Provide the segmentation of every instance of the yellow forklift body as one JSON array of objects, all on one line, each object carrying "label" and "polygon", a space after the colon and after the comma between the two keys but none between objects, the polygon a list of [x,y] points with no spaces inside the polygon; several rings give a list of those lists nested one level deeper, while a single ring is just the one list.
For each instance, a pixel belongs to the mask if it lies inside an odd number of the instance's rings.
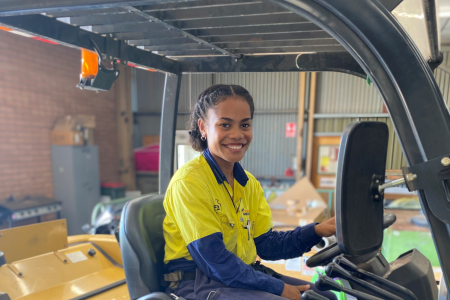
[{"label": "yellow forklift body", "polygon": [[11,300],[33,300],[90,299],[95,300],[118,299],[129,299],[119,246],[114,236],[110,235],[83,235],[68,237],[65,220],[59,220],[9,229],[0,231],[0,251],[5,253],[6,264],[0,267],[0,291],[8,294]]}]

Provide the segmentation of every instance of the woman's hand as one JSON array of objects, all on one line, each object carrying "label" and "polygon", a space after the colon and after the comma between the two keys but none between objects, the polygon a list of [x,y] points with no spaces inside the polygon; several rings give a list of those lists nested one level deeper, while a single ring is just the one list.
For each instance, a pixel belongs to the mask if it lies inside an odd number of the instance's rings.
[{"label": "woman's hand", "polygon": [[315,230],[318,236],[319,235],[321,237],[328,237],[332,236],[336,234],[336,230],[335,217],[332,218],[326,221],[315,226]]},{"label": "woman's hand", "polygon": [[310,287],[310,285],[304,285],[296,286],[285,284],[284,287],[283,294],[282,292],[281,297],[292,300],[301,300],[301,292],[308,290]]}]

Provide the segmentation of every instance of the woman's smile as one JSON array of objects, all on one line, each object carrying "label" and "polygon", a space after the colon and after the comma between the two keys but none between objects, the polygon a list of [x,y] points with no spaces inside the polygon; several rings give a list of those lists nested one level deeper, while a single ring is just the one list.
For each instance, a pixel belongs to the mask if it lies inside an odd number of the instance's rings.
[{"label": "woman's smile", "polygon": [[238,144],[234,143],[233,144],[229,143],[231,144],[223,144],[223,146],[227,148],[229,151],[234,152],[239,152],[244,148],[245,144],[239,143]]}]

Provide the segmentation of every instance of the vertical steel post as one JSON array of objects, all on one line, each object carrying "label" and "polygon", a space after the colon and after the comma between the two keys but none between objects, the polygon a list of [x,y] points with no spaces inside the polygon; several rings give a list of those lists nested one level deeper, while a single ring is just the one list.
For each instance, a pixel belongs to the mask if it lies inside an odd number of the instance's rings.
[{"label": "vertical steel post", "polygon": [[160,155],[159,178],[159,193],[161,194],[165,193],[174,171],[175,137],[178,104],[181,82],[181,74],[173,75],[166,74],[165,80],[163,101],[161,119],[160,144]]}]

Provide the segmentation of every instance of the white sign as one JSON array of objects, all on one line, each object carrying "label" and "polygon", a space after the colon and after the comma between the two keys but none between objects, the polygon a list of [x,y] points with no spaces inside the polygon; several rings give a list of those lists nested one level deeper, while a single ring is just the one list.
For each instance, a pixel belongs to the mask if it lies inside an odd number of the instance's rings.
[{"label": "white sign", "polygon": [[87,260],[88,258],[80,251],[75,251],[77,252],[65,253],[65,254],[69,259],[72,263],[75,263]]},{"label": "white sign", "polygon": [[295,258],[286,260],[285,270],[288,271],[294,271],[301,272],[302,262],[301,257],[297,258]]},{"label": "white sign", "polygon": [[335,188],[336,186],[336,178],[334,177],[322,177],[320,178],[320,182],[319,184],[321,188]]},{"label": "white sign", "polygon": [[302,259],[302,275],[309,276],[314,276],[316,272],[314,268],[310,268],[306,265],[306,261],[311,257],[307,256],[303,256]]},{"label": "white sign", "polygon": [[280,259],[282,260],[271,261],[261,260],[261,263],[275,264],[279,264],[284,265],[285,261],[286,260]]}]

